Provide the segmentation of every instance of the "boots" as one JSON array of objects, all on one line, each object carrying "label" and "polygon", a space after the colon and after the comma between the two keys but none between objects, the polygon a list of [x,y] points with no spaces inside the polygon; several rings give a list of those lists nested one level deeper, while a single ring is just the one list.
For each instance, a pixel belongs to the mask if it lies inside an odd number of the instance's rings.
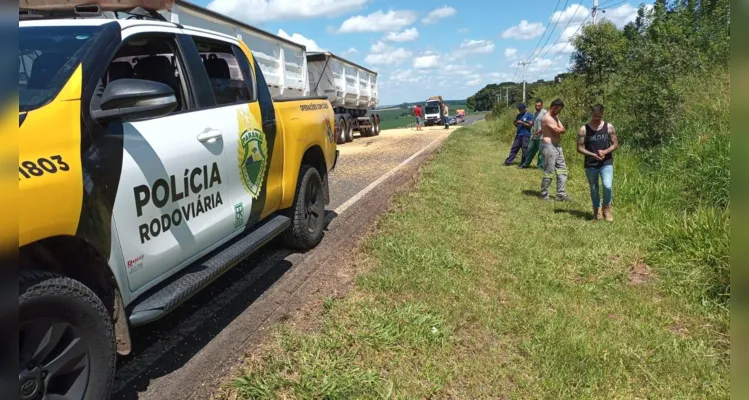
[{"label": "boots", "polygon": [[609,222],[613,222],[613,216],[612,212],[611,205],[604,205],[603,208],[603,216],[605,220]]},{"label": "boots", "polygon": [[601,220],[601,216],[600,209],[599,207],[594,207],[593,210],[593,218],[596,222],[597,221]]}]

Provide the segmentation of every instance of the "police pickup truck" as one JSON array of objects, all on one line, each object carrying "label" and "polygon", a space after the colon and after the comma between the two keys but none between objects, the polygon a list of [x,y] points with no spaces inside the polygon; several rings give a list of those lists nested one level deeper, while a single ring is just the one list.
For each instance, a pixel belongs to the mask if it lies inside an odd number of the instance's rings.
[{"label": "police pickup truck", "polygon": [[[82,6],[71,0],[21,0],[19,30],[19,209],[19,398],[107,399],[114,375],[116,355],[130,352],[130,329],[161,318],[277,235],[295,249],[309,249],[321,242],[328,194],[328,175],[337,162],[333,110],[327,98],[272,98],[262,73],[249,48],[234,36],[168,22],[153,11],[134,7],[140,2],[169,7],[168,0],[121,0]],[[97,14],[114,11],[119,18],[104,18]]]}]

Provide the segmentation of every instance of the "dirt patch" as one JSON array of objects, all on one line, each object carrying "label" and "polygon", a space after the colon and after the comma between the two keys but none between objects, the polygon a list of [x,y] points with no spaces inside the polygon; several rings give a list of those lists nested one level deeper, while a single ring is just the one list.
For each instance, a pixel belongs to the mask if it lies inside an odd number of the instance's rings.
[{"label": "dirt patch", "polygon": [[628,284],[632,286],[636,286],[646,284],[655,277],[654,273],[651,269],[643,260],[638,258],[629,268],[628,275]]},{"label": "dirt patch", "polygon": [[689,332],[687,328],[686,327],[679,324],[672,324],[672,325],[668,327],[669,332],[678,336],[682,338],[686,338],[688,336]]}]

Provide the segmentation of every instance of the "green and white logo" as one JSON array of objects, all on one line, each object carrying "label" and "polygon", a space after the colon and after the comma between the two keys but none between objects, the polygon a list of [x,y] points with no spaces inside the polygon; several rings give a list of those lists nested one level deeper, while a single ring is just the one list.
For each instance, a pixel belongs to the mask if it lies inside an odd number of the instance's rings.
[{"label": "green and white logo", "polygon": [[235,212],[235,229],[241,227],[244,223],[243,203],[239,203],[234,206]]},{"label": "green and white logo", "polygon": [[249,192],[253,199],[257,199],[261,191],[264,177],[266,172],[268,151],[264,133],[260,130],[257,122],[248,110],[238,110],[239,135],[238,142],[238,163],[241,179],[245,189]]}]

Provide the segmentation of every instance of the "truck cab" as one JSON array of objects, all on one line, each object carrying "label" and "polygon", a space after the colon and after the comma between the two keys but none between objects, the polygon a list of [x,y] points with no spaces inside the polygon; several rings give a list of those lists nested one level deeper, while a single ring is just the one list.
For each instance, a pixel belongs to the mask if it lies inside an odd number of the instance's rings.
[{"label": "truck cab", "polygon": [[432,96],[427,100],[424,109],[425,126],[439,125],[444,123],[443,118],[443,101],[441,96]]},{"label": "truck cab", "polygon": [[[278,235],[292,248],[308,250],[322,241],[329,175],[337,159],[333,111],[328,99],[309,97],[272,99],[262,72],[247,45],[234,36],[164,21],[156,11],[135,7],[155,3],[147,0],[127,0],[95,6],[77,6],[68,1],[25,1],[19,25],[19,340],[19,382],[22,398],[108,398],[117,354],[129,353],[129,329],[159,319]],[[128,19],[82,18],[106,11],[115,11]]]}]

